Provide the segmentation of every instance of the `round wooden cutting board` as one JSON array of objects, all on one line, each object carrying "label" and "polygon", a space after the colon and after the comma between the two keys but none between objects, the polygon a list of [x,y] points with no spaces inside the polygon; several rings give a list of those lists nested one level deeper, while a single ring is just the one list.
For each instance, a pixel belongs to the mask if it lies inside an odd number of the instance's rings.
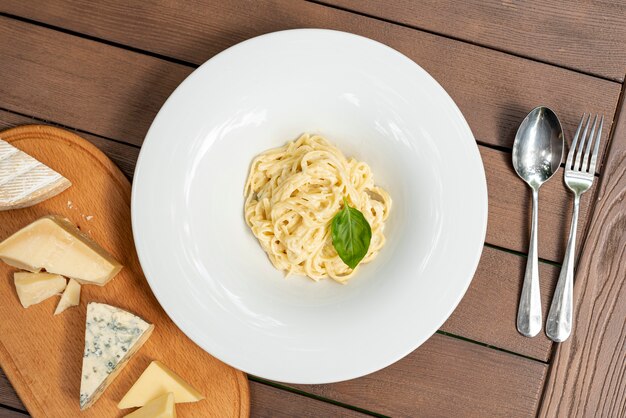
[{"label": "round wooden cutting board", "polygon": [[[47,126],[31,125],[10,129],[0,133],[0,137],[60,173],[72,182],[72,186],[57,196],[29,208],[0,212],[0,241],[31,222],[47,214],[58,214],[70,219],[124,265],[123,270],[104,287],[86,285],[82,287],[80,305],[54,317],[54,311],[59,298],[55,297],[25,309],[20,305],[14,289],[12,275],[15,269],[0,261],[0,364],[31,414],[36,417],[120,417],[132,411],[117,409],[117,403],[152,360],[160,360],[206,396],[201,402],[176,404],[178,417],[247,417],[249,413],[249,387],[245,374],[226,365],[204,351],[185,336],[167,316],[153,295],[140,267],[133,241],[130,212],[131,183],[112,162],[92,144],[76,135],[61,129]],[[85,411],[79,411],[79,393],[84,341],[86,305],[91,301],[104,302],[136,314],[156,326],[153,334],[94,405]]]}]

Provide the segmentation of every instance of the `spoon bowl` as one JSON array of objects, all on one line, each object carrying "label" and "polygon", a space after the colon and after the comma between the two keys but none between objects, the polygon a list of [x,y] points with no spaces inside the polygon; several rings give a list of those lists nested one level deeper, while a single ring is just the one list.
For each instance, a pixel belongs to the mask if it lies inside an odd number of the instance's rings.
[{"label": "spoon bowl", "polygon": [[537,239],[538,211],[538,191],[541,185],[553,176],[559,168],[562,158],[564,144],[562,127],[558,118],[552,110],[546,107],[541,106],[532,110],[522,122],[518,130],[514,141],[512,158],[515,171],[532,188],[532,214],[530,244],[526,269],[518,311],[517,322],[517,329],[523,336],[532,337],[538,334],[541,329],[542,320],[541,303],[539,287]]},{"label": "spoon bowl", "polygon": [[564,145],[563,132],[559,119],[552,110],[543,105],[532,110],[522,122],[516,134],[513,149],[513,166],[518,175],[533,188],[538,188],[556,173],[561,163]]}]

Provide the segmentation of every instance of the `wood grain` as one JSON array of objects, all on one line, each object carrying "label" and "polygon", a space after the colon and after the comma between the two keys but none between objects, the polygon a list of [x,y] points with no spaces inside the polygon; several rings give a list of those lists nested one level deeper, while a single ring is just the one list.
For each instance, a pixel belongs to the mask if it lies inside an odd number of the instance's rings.
[{"label": "wood grain", "polygon": [[[30,18],[198,64],[228,46],[254,35],[288,27],[317,26],[348,30],[381,40],[404,52],[431,72],[458,102],[478,138],[482,143],[510,147],[515,129],[526,111],[542,100],[560,113],[569,138],[581,112],[598,110],[609,115],[617,100],[616,84],[474,46],[318,5],[277,0],[263,3],[241,0],[218,4],[201,2],[174,5],[170,2],[135,5],[110,1],[70,3],[54,0],[37,6],[6,0],[0,3],[0,10],[17,7]],[[0,106],[95,133],[91,140],[130,166],[135,160],[127,148],[104,137],[139,145],[153,116],[172,89],[192,68],[39,27],[0,17],[0,68],[4,79],[0,86]],[[558,360],[546,389],[543,416],[621,416],[626,414],[624,378],[625,339],[624,286],[624,175],[625,145],[619,145],[618,162],[608,162],[612,180],[604,180],[588,243],[583,254],[577,287],[581,300],[577,314],[586,319],[574,333],[587,333],[556,350]],[[402,362],[363,379],[315,388],[318,394],[374,410],[401,415],[460,416],[506,416],[533,415],[545,370],[542,364],[437,335]],[[534,339],[526,350],[507,322],[513,306],[504,301],[517,299],[522,258],[487,247],[469,293],[442,329],[484,342],[543,359],[548,357],[550,344],[545,337]],[[524,198],[511,179],[506,153],[481,149],[488,177],[490,196],[490,236],[496,239],[512,224],[517,232],[501,238],[501,246],[524,249],[524,219]],[[540,230],[562,238],[570,215],[561,212],[555,224],[540,224]],[[591,10],[591,25],[601,38],[614,29]],[[548,191],[541,199],[542,210],[550,201],[569,208],[565,195]],[[622,49],[608,57],[623,71]],[[554,280],[555,267],[543,266],[542,279]],[[546,246],[557,256],[563,245],[553,239]],[[518,400],[520,387],[531,390],[528,403]],[[281,404],[266,406],[269,416],[280,413]],[[0,122],[22,116],[0,111]],[[494,323],[501,323],[504,333],[485,328]],[[7,395],[0,375],[0,405]],[[280,402],[282,394],[256,397]],[[542,281],[545,298],[553,284]],[[473,34],[470,21],[462,30]],[[604,224],[597,211],[610,217]],[[480,410],[484,402],[498,402]],[[625,136],[626,128],[616,130]],[[516,360],[529,361],[519,366]],[[575,29],[586,33],[588,27]]]},{"label": "wood grain", "polygon": [[0,405],[0,418],[24,418],[28,417],[28,415],[23,413],[7,409],[3,409]]},{"label": "wood grain", "polygon": [[17,395],[14,389],[8,380],[1,368],[0,371],[0,405],[5,405],[17,409],[25,411],[26,409],[21,401]]},{"label": "wood grain", "polygon": [[[546,362],[550,359],[552,343],[543,332],[531,339],[524,337],[517,332],[516,325],[517,308],[526,264],[526,258],[485,246],[476,273],[468,290],[458,306],[441,328],[442,331],[534,358]],[[540,262],[539,267],[542,307],[545,317],[559,273],[559,268]]]},{"label": "wood grain", "polygon": [[563,2],[534,0],[521,2],[472,0],[460,2],[452,0],[427,0],[423,1],[397,0],[382,2],[375,0],[321,0],[326,3],[430,31],[561,66],[623,82],[626,69],[626,50],[622,47],[626,41],[626,4],[619,2],[569,2],[566,7]]},{"label": "wood grain", "polygon": [[363,418],[369,416],[358,412],[338,406],[279,389],[257,382],[250,382],[250,391],[252,416],[256,418],[290,418],[294,417],[303,418],[331,417],[344,418]]},{"label": "wood grain", "polygon": [[29,115],[130,144],[141,145],[144,136],[152,120],[168,96],[181,81],[191,72],[192,68],[168,62],[154,58],[6,18],[0,16],[0,71],[3,75],[3,81],[0,85],[0,107],[19,113]]},{"label": "wood grain", "polygon": [[371,411],[391,416],[460,417],[527,417],[536,415],[547,365],[445,336],[436,334],[411,354],[394,364],[380,371],[358,379],[326,385],[296,385],[299,389],[341,402],[361,407]]},{"label": "wood grain", "polygon": [[[442,37],[379,21],[317,4],[287,0],[234,0],[226,2],[203,0],[192,3],[149,1],[141,3],[109,0],[95,2],[87,0],[73,1],[53,0],[40,4],[15,0],[6,0],[0,3],[0,10],[178,59],[197,65],[226,48],[251,37],[278,30],[311,27],[337,29],[362,35],[382,42],[402,52],[427,70],[448,92],[459,106],[478,140],[484,143],[510,148],[519,123],[530,110],[540,104],[551,106],[559,116],[570,139],[583,112],[603,113],[609,118],[617,104],[619,84]],[[29,114],[100,135],[139,145],[149,125],[163,101],[192,68],[46,29],[3,18],[0,22],[0,69],[6,80],[0,87],[0,107]],[[46,94],[35,86],[47,85]]]},{"label": "wood grain", "polygon": [[[139,152],[139,148],[90,134],[74,132],[86,139],[99,149],[119,167],[129,180],[132,180],[137,159]],[[0,110],[0,131],[22,125],[42,123],[41,121],[31,118],[6,111]]]},{"label": "wood grain", "polygon": [[626,107],[622,104],[612,140],[610,153],[582,254],[575,276],[575,303],[574,326],[571,338],[558,346],[545,390],[544,400],[540,413],[542,417],[566,416],[571,417],[626,417]]},{"label": "wood grain", "polygon": [[[12,129],[1,134],[3,138],[61,173],[72,182],[72,186],[58,196],[29,208],[0,213],[0,235],[4,238],[20,228],[46,214],[53,213],[67,217],[98,242],[126,267],[106,287],[82,286],[80,305],[56,317],[51,315],[58,300],[52,298],[27,309],[22,308],[15,294],[11,280],[0,280],[0,292],[3,302],[0,306],[0,364],[32,416],[83,416],[104,417],[119,416],[123,414],[115,405],[152,360],[161,360],[181,375],[207,397],[199,403],[177,405],[177,409],[183,416],[249,416],[248,382],[244,374],[218,361],[188,339],[171,321],[152,294],[139,265],[133,243],[130,221],[130,184],[121,172],[95,146],[71,133],[54,127],[32,125]],[[93,407],[80,413],[78,399],[82,353],[84,345],[84,326],[86,306],[89,301],[98,301],[114,305],[137,314],[156,326],[152,336]],[[14,269],[2,263],[0,267],[0,277],[8,277]],[[87,221],[86,214],[94,217]]]}]

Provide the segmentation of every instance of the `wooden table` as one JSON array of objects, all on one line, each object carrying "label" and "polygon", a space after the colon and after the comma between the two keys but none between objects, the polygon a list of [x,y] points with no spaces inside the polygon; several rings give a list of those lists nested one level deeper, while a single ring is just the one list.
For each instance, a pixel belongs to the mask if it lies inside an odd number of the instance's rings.
[{"label": "wooden table", "polygon": [[[489,223],[483,256],[469,291],[452,316],[434,336],[410,355],[382,371],[351,381],[325,385],[284,385],[250,376],[253,416],[471,416],[626,417],[626,112],[622,98],[626,59],[626,6],[622,4],[529,0],[524,2],[429,0],[325,0],[319,1],[279,0],[175,1],[56,0],[36,1],[0,0],[0,129],[28,123],[47,123],[74,130],[102,149],[130,178],[147,129],[165,99],[194,68],[226,48],[254,36],[286,28],[321,27],[357,33],[390,45],[416,61],[440,82],[461,108],[477,139],[485,167],[489,191]],[[511,168],[511,147],[517,126],[530,109],[542,103],[553,108],[562,119],[568,143],[583,112],[603,113],[607,119],[602,160],[593,189],[583,197],[575,291],[577,323],[571,339],[560,345],[552,344],[543,334],[533,339],[522,338],[515,329],[516,310],[525,263],[529,229],[529,191]],[[542,187],[539,246],[543,305],[546,312],[556,282],[568,232],[572,199],[561,180]],[[0,417],[24,417],[27,412],[5,378],[0,373]]]}]

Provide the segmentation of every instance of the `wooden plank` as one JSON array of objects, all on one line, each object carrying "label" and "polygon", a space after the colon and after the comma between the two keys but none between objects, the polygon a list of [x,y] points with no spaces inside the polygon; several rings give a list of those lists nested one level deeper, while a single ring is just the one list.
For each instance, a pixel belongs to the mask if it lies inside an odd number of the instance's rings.
[{"label": "wooden plank", "polygon": [[0,418],[25,418],[29,416],[29,415],[9,409],[3,408],[0,405]]},{"label": "wooden plank", "polygon": [[[460,336],[547,362],[551,354],[552,342],[542,333],[531,339],[524,337],[516,331],[516,323],[517,309],[526,262],[525,258],[485,246],[478,268],[471,285],[457,308],[441,328],[442,331]],[[546,315],[559,272],[558,268],[541,262],[539,266],[542,304],[544,315]]]},{"label": "wooden plank", "polygon": [[26,411],[26,409],[12,386],[8,380],[2,369],[0,367],[0,405],[3,405],[23,411]]},{"label": "wooden plank", "polygon": [[[594,112],[612,115],[619,95],[619,84],[505,54],[500,52],[399,26],[321,5],[287,0],[234,0],[226,2],[203,0],[189,4],[162,2],[131,3],[122,1],[54,0],[39,4],[17,0],[4,0],[0,6],[0,10],[111,41],[197,64],[201,63],[226,48],[251,37],[278,30],[308,27],[327,28],[356,33],[382,42],[398,50],[417,62],[442,84],[462,110],[478,140],[488,144],[510,147],[519,124],[529,110],[541,104],[550,106],[558,113],[570,138],[583,112]],[[58,45],[57,39],[66,37],[44,29],[12,24],[0,38],[0,52],[11,61],[0,64],[10,93],[0,90],[0,105],[24,113],[23,109],[39,109],[42,104],[44,113],[61,123],[101,135],[139,144],[161,103],[190,69],[144,56],[131,58],[114,48],[83,40],[67,40]],[[38,87],[47,84],[54,79],[50,94],[43,98]],[[85,116],[75,107],[89,105],[91,115]],[[124,100],[114,104],[109,103],[117,94]],[[50,98],[52,103],[37,103]]]},{"label": "wooden plank", "polygon": [[[106,154],[121,170],[127,177],[132,180],[137,159],[139,152],[139,148],[122,143],[117,142],[93,135],[81,132],[74,132],[86,139],[96,146]],[[35,119],[9,112],[0,110],[0,131],[17,126],[29,124],[42,124],[43,122]]]},{"label": "wooden plank", "polygon": [[327,417],[350,418],[366,417],[367,415],[348,409],[325,402],[272,387],[261,383],[250,381],[251,407],[251,416],[258,418],[289,418],[293,417],[306,418]]},{"label": "wooden plank", "polygon": [[[191,69],[147,56],[13,20],[0,17],[0,69],[6,78],[0,85],[0,107],[59,123],[99,135],[139,145],[160,104]],[[490,185],[491,213],[487,242],[519,251],[526,251],[527,227],[528,190],[513,173],[508,153],[482,149]],[[494,51],[465,51],[458,42],[453,49],[467,56],[463,66],[472,65],[476,53],[484,54],[479,59],[494,59],[489,68],[500,65],[499,70],[506,74],[519,73],[519,65],[526,71],[536,72],[538,82],[529,90],[534,94],[543,95],[541,80],[550,79],[556,83],[549,93],[572,107],[582,107],[588,96],[591,105],[596,100],[602,103],[601,107],[611,106],[615,84],[543,65],[505,56],[488,56]],[[566,225],[564,215],[569,208],[569,197],[562,183],[554,180],[544,185],[540,198],[540,228],[550,234],[540,234],[539,254],[543,258],[559,262],[562,258]],[[492,132],[500,132],[506,119],[504,104],[498,104],[499,110],[491,109],[487,119],[481,117],[474,126],[478,129],[495,123],[500,126]],[[473,102],[471,108],[481,107],[483,86],[466,83],[457,87],[467,93]],[[489,100],[498,100],[502,97],[524,93],[517,88],[491,92]],[[413,30],[406,32],[404,48],[411,48],[418,43]],[[444,47],[433,42],[430,46],[437,50]],[[324,12],[334,15],[336,11],[324,7]],[[583,202],[582,225],[587,208]],[[386,25],[387,30],[405,30]],[[432,63],[439,72],[444,67]],[[509,80],[513,86],[522,80]],[[570,88],[580,82],[581,89]],[[503,136],[508,139],[512,131]],[[396,37],[387,40],[397,42]],[[444,43],[449,41],[439,38]]]},{"label": "wooden plank", "polygon": [[293,385],[300,389],[330,399],[364,408],[368,410],[392,416],[448,417],[452,416],[473,417],[527,417],[536,414],[547,368],[545,364],[497,351],[453,338],[436,334],[419,348],[400,361],[380,371],[358,379],[326,385]]},{"label": "wooden plank", "polygon": [[0,107],[9,110],[43,119],[135,145],[141,145],[150,123],[165,100],[178,84],[191,72],[192,68],[170,63],[154,58],[6,18],[0,16],[0,71],[3,75],[3,81],[0,85]]},{"label": "wooden plank", "polygon": [[622,103],[607,162],[588,234],[575,278],[575,304],[574,327],[571,338],[558,346],[545,390],[544,401],[539,414],[543,417],[565,416],[570,417],[583,417],[594,416],[611,417],[626,416],[626,108]]},{"label": "wooden plank", "polygon": [[521,3],[496,1],[472,0],[460,2],[452,0],[428,0],[417,2],[409,0],[398,0],[383,2],[375,0],[322,0],[322,2],[452,37],[584,72],[623,82],[626,69],[626,50],[623,46],[626,41],[626,4],[618,2],[571,2],[566,5],[559,1],[532,0]]}]

